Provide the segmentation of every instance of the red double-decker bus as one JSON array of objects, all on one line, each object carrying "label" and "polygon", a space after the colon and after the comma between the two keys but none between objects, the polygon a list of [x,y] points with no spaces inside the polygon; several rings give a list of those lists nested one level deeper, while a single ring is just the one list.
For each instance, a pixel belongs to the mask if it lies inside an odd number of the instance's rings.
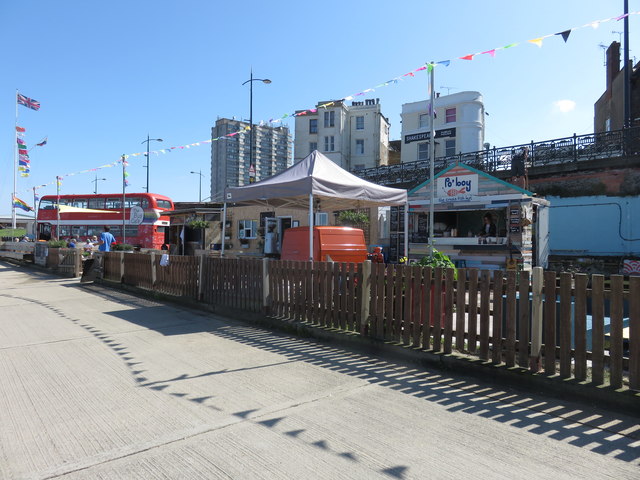
[{"label": "red double-decker bus", "polygon": [[[162,215],[163,211],[173,210],[173,202],[169,197],[151,193],[129,193],[124,196],[120,194],[56,195],[43,196],[40,201],[37,217],[38,238],[45,241],[54,238],[63,239],[69,237],[75,237],[82,240],[94,235],[99,236],[105,226],[109,226],[118,243],[124,242],[142,248],[160,248],[167,241],[166,237],[169,225],[169,217]],[[58,215],[58,203],[60,207]]]}]

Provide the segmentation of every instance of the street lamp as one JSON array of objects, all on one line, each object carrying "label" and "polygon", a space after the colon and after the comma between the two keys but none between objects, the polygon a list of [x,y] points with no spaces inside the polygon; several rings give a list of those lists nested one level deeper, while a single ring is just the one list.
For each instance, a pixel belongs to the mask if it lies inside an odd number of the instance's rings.
[{"label": "street lamp", "polygon": [[[272,83],[270,79],[253,79],[252,69],[251,71],[250,79],[244,82],[242,85],[249,83],[250,85],[250,149],[249,161],[250,165],[250,183],[253,183],[255,180],[255,168],[253,158],[253,129],[252,106],[253,100],[252,91],[253,81],[259,81],[268,84]],[[253,172],[253,176],[251,176],[252,170]]]},{"label": "street lamp", "polygon": [[189,173],[199,175],[199,203],[203,202],[202,201],[201,193],[201,189],[202,179],[204,175],[201,172],[201,170],[197,172],[196,171],[192,171]]},{"label": "street lamp", "polygon": [[108,179],[104,178],[98,178],[96,174],[96,176],[94,180],[92,180],[92,183],[94,183],[94,194],[96,194],[98,193],[98,189],[97,187],[98,181],[105,181]]},{"label": "street lamp", "polygon": [[150,141],[154,141],[161,142],[164,140],[160,138],[153,139],[149,139],[149,133],[147,139],[140,143],[145,144],[147,145],[146,160],[147,178],[146,188],[146,192],[149,193],[149,175],[150,171],[149,160],[150,154],[149,145]]}]

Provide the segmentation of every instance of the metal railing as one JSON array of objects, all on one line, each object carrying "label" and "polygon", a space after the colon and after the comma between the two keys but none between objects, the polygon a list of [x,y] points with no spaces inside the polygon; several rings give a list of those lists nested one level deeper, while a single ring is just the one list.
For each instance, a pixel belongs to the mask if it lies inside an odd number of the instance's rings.
[{"label": "metal railing", "polygon": [[[503,147],[495,147],[479,151],[463,153],[451,156],[435,157],[434,167],[437,172],[455,163],[463,163],[475,168],[489,173],[504,172],[519,168],[531,169],[533,168],[574,163],[588,160],[613,158],[640,154],[640,126],[628,129],[568,137]],[[424,160],[358,170],[353,173],[364,179],[378,183],[386,184],[403,183],[428,178],[430,164],[429,160]]]}]

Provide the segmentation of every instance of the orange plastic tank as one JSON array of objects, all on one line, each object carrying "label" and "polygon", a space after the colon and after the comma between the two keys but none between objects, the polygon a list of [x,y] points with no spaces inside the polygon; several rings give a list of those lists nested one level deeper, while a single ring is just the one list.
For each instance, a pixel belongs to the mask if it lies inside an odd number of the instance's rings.
[{"label": "orange plastic tank", "polygon": [[[314,261],[327,261],[329,256],[335,262],[352,262],[359,263],[367,260],[367,251],[363,229],[337,226],[318,226],[313,228],[313,235]],[[295,227],[285,230],[280,259],[285,260],[309,261],[309,227]]]}]

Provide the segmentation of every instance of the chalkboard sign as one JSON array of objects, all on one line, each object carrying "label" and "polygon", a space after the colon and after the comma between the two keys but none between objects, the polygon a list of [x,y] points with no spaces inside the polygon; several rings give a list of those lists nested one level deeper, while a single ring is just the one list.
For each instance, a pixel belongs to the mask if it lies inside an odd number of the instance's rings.
[{"label": "chalkboard sign", "polygon": [[515,234],[520,233],[520,226],[511,226],[510,229],[510,233]]}]

